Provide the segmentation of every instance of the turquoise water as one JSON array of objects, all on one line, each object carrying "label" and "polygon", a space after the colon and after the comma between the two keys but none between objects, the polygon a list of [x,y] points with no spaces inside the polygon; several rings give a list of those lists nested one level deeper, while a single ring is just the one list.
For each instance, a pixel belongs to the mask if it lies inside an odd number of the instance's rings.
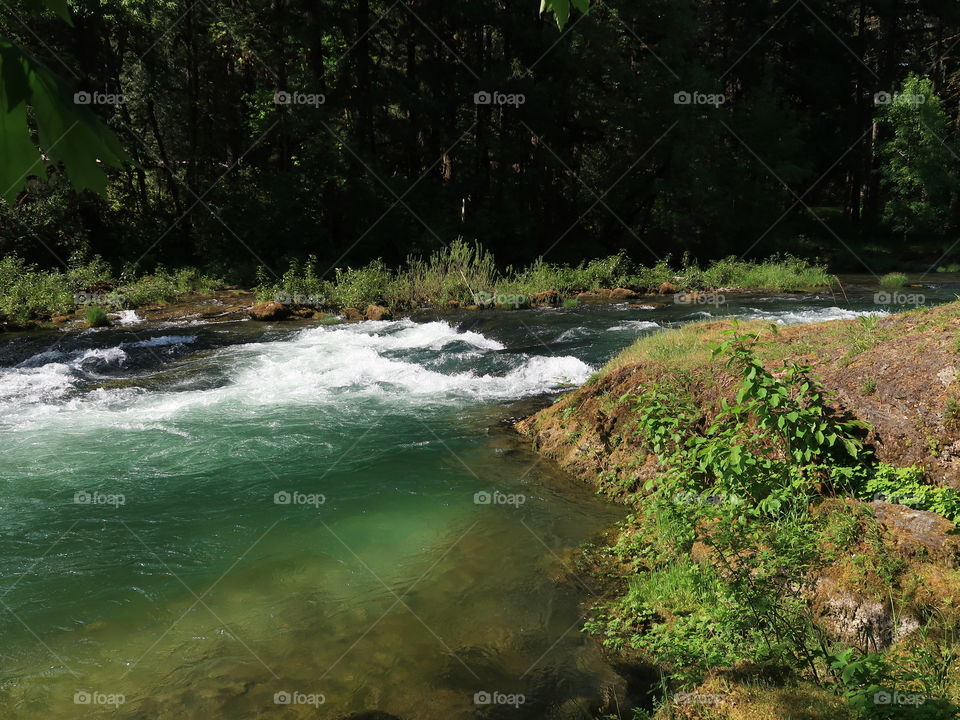
[{"label": "turquoise water", "polygon": [[[474,314],[332,327],[258,326],[252,323],[139,325],[74,334],[22,334],[0,339],[0,424],[5,458],[0,473],[0,716],[22,718],[338,718],[373,709],[405,718],[579,718],[624,701],[625,685],[581,629],[585,604],[599,590],[577,574],[574,551],[622,515],[531,452],[506,422],[534,410],[558,391],[581,383],[613,353],[640,335],[711,313],[797,322],[883,311],[863,296],[841,307],[833,296],[749,298],[710,308],[675,306],[653,310],[625,306]],[[948,287],[929,292],[951,298]]]}]

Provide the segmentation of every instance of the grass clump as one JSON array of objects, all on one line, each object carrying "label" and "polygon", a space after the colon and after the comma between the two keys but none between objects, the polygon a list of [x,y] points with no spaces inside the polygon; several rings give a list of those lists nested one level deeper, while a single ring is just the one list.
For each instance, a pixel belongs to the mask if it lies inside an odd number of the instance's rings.
[{"label": "grass clump", "polygon": [[110,322],[105,311],[101,307],[91,306],[84,311],[84,317],[89,327],[93,328],[106,327],[110,326]]},{"label": "grass clump", "polygon": [[15,256],[8,256],[0,259],[0,318],[15,325],[25,325],[34,320],[45,318],[70,311],[73,306],[73,295],[67,278],[64,273],[50,270],[42,270]]},{"label": "grass clump", "polygon": [[897,272],[891,272],[881,277],[879,281],[881,287],[889,289],[899,289],[905,287],[909,281],[905,274]]},{"label": "grass clump", "polygon": [[293,261],[280,281],[271,282],[262,268],[258,273],[257,298],[263,300],[300,295],[321,299],[330,308],[361,307],[370,303],[385,304],[393,310],[407,310],[430,306],[527,307],[538,293],[558,293],[562,302],[584,292],[621,288],[642,292],[657,292],[665,283],[680,289],[709,289],[727,287],[761,290],[811,290],[831,286],[831,278],[823,266],[788,256],[780,256],[765,262],[745,261],[732,257],[716,262],[703,269],[685,258],[677,270],[665,259],[650,267],[635,264],[624,252],[583,262],[576,266],[554,264],[539,258],[527,267],[499,269],[492,254],[478,244],[459,238],[449,245],[434,252],[427,258],[410,256],[403,267],[393,270],[378,259],[361,268],[335,268],[333,280],[324,280],[316,271],[314,257],[303,263]]}]

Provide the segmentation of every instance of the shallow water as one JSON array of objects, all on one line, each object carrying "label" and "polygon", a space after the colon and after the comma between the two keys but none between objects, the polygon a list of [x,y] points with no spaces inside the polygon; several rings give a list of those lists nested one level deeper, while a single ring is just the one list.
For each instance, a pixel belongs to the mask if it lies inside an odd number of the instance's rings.
[{"label": "shallow water", "polygon": [[[128,315],[124,327],[71,335],[36,333],[0,338],[0,423],[5,449],[0,476],[0,716],[23,718],[337,717],[374,708],[404,718],[581,718],[604,696],[622,704],[624,684],[581,630],[583,605],[597,590],[577,576],[572,550],[621,516],[622,511],[598,500],[581,484],[550,467],[515,437],[503,420],[530,412],[558,391],[581,383],[610,356],[638,336],[705,316],[732,315],[787,323],[888,312],[863,290],[848,304],[829,295],[732,298],[717,306],[674,305],[654,310],[617,306],[469,314],[342,326],[260,326],[250,323],[140,325]],[[953,299],[952,286],[937,286],[930,299]]]}]

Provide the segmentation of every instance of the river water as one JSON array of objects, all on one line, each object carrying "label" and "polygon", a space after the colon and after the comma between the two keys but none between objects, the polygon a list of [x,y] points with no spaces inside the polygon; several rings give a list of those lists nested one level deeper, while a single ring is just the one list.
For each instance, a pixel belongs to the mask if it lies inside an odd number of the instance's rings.
[{"label": "river water", "polygon": [[[587,718],[600,699],[622,708],[623,682],[581,630],[583,605],[598,591],[577,570],[575,549],[621,517],[622,510],[598,500],[583,484],[549,466],[514,436],[508,421],[538,408],[558,392],[577,385],[636,337],[689,321],[724,315],[796,323],[895,311],[874,301],[871,290],[850,288],[848,298],[825,295],[727,297],[725,305],[675,305],[657,309],[618,306],[470,313],[340,326],[185,322],[144,325],[128,312],[125,326],[74,333],[29,333],[0,336],[0,425],[4,448],[0,480],[0,718],[340,718],[375,709],[399,718]],[[924,288],[928,303],[954,299],[955,282]]]}]

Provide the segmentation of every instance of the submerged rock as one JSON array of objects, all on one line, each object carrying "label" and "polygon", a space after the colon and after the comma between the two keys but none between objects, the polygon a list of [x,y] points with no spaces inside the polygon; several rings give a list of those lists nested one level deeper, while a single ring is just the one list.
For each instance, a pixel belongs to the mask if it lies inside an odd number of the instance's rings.
[{"label": "submerged rock", "polygon": [[366,309],[365,314],[366,319],[375,321],[384,320],[388,320],[392,316],[390,311],[386,306],[370,304]]},{"label": "submerged rock", "polygon": [[252,306],[248,312],[252,319],[260,321],[270,321],[283,320],[290,317],[291,313],[289,308],[277,302],[267,302]]},{"label": "submerged rock", "polygon": [[559,305],[561,300],[560,295],[557,291],[552,290],[535,293],[530,297],[530,304],[533,306],[552,306]]},{"label": "submerged rock", "polygon": [[359,322],[364,320],[364,316],[358,309],[351,307],[347,307],[342,310],[342,315],[347,322]]}]

